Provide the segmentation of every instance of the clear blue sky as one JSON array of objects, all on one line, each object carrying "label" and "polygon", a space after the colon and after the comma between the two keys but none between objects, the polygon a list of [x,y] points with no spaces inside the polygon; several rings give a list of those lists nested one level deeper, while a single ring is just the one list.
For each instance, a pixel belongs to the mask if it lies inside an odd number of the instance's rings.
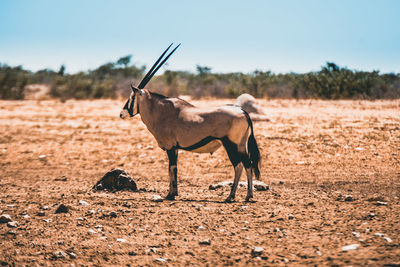
[{"label": "clear blue sky", "polygon": [[65,64],[68,73],[91,69],[110,61],[116,61],[119,57],[131,54],[136,65],[151,65],[166,46],[171,42],[181,42],[182,46],[169,61],[168,69],[194,71],[196,64],[211,67],[213,72],[251,72],[255,70],[270,70],[277,73],[316,71],[329,60],[341,66],[359,70],[389,72],[400,72],[400,0],[277,0],[273,1],[261,0],[248,1],[224,0],[181,1],[175,0],[146,1],[78,0],[59,1],[51,0],[0,0],[0,62],[12,65],[23,65],[26,69],[36,70],[47,68],[58,70],[61,64]]}]

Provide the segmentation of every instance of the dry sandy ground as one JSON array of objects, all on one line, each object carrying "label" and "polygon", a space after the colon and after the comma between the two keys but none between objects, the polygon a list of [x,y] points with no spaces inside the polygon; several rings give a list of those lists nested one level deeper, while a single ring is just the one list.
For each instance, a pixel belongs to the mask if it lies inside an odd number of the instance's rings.
[{"label": "dry sandy ground", "polygon": [[[221,203],[228,196],[229,188],[212,191],[208,189],[210,184],[232,179],[233,170],[223,148],[212,155],[183,152],[178,155],[179,195],[176,201],[151,202],[153,195],[165,196],[168,189],[167,155],[161,150],[138,117],[124,121],[117,116],[125,100],[101,100],[96,101],[41,101],[0,101],[0,214],[8,214],[17,224],[0,223],[0,261],[1,265],[122,265],[269,265],[369,265],[400,264],[400,101],[301,101],[277,100],[261,102],[272,121],[255,123],[255,132],[263,157],[262,180],[270,185],[271,191],[255,192],[255,203],[245,203],[246,188],[239,188],[236,202],[229,204]],[[135,178],[139,188],[146,189],[139,192],[95,193],[88,191],[106,172],[115,167],[123,168]],[[201,106],[234,102],[231,100],[196,101]],[[54,214],[60,203],[71,207],[68,213]],[[264,248],[260,255],[251,255],[254,246]],[[344,246],[358,244],[355,250],[343,251]]]}]

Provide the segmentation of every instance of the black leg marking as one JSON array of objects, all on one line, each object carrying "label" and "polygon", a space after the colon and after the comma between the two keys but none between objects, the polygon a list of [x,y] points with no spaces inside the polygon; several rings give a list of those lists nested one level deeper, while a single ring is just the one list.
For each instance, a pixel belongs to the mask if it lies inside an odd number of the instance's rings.
[{"label": "black leg marking", "polygon": [[167,196],[166,195],[166,199],[170,200],[174,200],[176,198],[174,197],[178,195],[177,175],[177,161],[178,151],[174,148],[170,150],[167,150],[167,153],[169,161],[169,182],[170,180],[169,192]]}]

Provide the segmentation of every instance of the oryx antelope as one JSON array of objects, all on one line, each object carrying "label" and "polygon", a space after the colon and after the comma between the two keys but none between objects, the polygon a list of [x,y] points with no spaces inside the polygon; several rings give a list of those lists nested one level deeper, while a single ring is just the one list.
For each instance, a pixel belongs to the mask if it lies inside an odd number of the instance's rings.
[{"label": "oryx antelope", "polygon": [[260,153],[254,135],[252,122],[248,114],[238,106],[228,105],[219,107],[199,108],[179,98],[165,96],[151,92],[147,89],[143,89],[160,67],[179,46],[179,44],[162,62],[161,60],[172,45],[172,43],[155,63],[142,80],[137,88],[132,86],[132,91],[129,98],[120,114],[120,118],[132,117],[139,113],[143,122],[156,140],[160,148],[166,151],[169,159],[169,192],[165,199],[172,200],[178,195],[177,168],[177,158],[179,149],[200,153],[213,153],[223,145],[234,168],[235,175],[232,188],[226,202],[230,202],[234,199],[240,177],[244,166],[247,174],[248,186],[246,201],[250,200],[253,196],[253,185],[252,178],[253,172],[258,180],[260,176]]}]

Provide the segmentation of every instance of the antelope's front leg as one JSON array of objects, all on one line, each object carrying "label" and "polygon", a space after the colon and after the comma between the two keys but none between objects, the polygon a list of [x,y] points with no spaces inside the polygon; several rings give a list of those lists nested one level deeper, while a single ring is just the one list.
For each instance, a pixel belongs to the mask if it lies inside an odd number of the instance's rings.
[{"label": "antelope's front leg", "polygon": [[176,149],[167,150],[167,151],[169,162],[169,183],[170,181],[169,188],[169,192],[167,196],[166,197],[167,200],[174,200],[176,195],[177,196],[178,196],[177,177],[177,156],[178,152]]}]

